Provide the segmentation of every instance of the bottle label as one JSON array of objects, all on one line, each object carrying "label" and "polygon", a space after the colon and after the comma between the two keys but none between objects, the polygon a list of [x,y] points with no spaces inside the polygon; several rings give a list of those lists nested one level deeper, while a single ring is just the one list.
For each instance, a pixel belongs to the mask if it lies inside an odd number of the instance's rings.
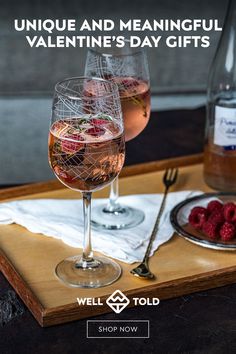
[{"label": "bottle label", "polygon": [[215,115],[214,138],[214,144],[216,145],[223,146],[225,150],[236,150],[236,109],[234,108],[228,108],[219,106],[215,106]]}]

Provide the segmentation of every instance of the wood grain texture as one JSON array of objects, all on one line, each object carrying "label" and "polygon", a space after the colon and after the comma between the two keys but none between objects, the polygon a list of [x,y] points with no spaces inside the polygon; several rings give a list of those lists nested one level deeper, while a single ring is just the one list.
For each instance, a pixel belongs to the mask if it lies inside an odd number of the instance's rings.
[{"label": "wood grain texture", "polygon": [[[135,278],[129,272],[135,265],[128,265],[120,262],[123,272],[122,276],[115,284],[99,289],[82,289],[70,288],[62,284],[56,277],[54,273],[55,265],[63,258],[80,253],[77,249],[69,247],[60,241],[43,235],[33,234],[18,225],[1,225],[0,230],[0,244],[2,252],[0,258],[0,266],[2,271],[42,326],[47,326],[92,316],[111,311],[107,306],[77,306],[76,297],[99,297],[104,301],[114,290],[119,289],[129,297],[136,296],[154,296],[164,299],[231,283],[236,280],[236,254],[232,252],[210,250],[195,245],[175,235],[168,243],[164,244],[160,248],[150,260],[150,267],[157,276],[154,281],[146,281]],[[157,193],[163,191],[162,180],[163,171],[153,171],[154,162],[149,171],[143,174],[131,175],[121,178],[120,183],[121,194],[148,193]],[[55,182],[50,185],[49,191],[44,184],[40,187],[32,185],[25,188],[24,197],[22,195],[22,189],[14,188],[13,193],[3,192],[5,199],[62,198],[78,198],[79,194],[60,186],[57,188]],[[199,189],[203,191],[211,191],[203,182],[201,163],[180,168],[180,176],[172,191],[191,189]],[[169,166],[177,166],[176,159],[162,162],[162,168]],[[107,196],[108,189],[93,194],[98,197]],[[186,159],[178,160],[178,164],[186,163]],[[198,162],[201,157],[188,160]],[[142,171],[138,165],[136,171]],[[131,300],[130,306],[134,305]]]}]

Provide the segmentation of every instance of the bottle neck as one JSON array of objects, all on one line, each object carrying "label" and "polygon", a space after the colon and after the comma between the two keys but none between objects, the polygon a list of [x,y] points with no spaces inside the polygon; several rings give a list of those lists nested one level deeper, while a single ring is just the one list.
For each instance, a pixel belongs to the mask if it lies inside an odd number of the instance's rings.
[{"label": "bottle neck", "polygon": [[[236,60],[236,0],[229,0],[228,6],[226,14],[223,28],[214,59],[210,71],[208,87],[211,88],[215,85],[218,87],[219,82],[223,80],[227,87],[232,87],[232,80],[234,80],[234,71]],[[221,92],[223,89],[221,86]]]},{"label": "bottle neck", "polygon": [[228,26],[228,25],[232,26],[236,28],[236,1],[234,0],[229,0],[226,16],[225,21],[224,28]]}]

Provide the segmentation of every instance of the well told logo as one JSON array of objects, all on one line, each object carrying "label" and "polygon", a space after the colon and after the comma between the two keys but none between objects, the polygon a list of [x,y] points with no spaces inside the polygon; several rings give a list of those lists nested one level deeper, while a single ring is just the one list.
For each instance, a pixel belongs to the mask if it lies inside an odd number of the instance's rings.
[{"label": "well told logo", "polygon": [[[115,290],[106,300],[106,304],[117,314],[121,313],[130,303],[131,302],[130,300],[123,292],[119,290]],[[146,305],[150,306],[150,305],[154,306],[159,305],[160,301],[158,298],[148,298],[140,297],[142,298],[137,297],[133,297],[132,299],[134,304],[134,306],[140,305],[142,306]],[[77,301],[79,305],[92,306],[103,306],[104,304],[101,300],[101,298],[77,298]]]}]

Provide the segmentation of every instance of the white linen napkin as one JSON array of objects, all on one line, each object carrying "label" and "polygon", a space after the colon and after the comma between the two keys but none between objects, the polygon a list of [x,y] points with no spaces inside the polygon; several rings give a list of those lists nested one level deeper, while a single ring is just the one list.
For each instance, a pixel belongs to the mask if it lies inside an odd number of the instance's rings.
[{"label": "white linen napkin", "polygon": [[[81,248],[83,244],[83,217],[82,200],[42,199],[34,199],[32,200],[22,200],[4,203],[0,203],[0,224],[9,224],[16,223],[26,228],[33,233],[38,233],[60,239],[69,246],[74,247]],[[137,227],[125,230],[108,230],[100,231],[92,230],[92,241],[93,249],[106,255],[127,263],[131,263],[142,260],[158,213],[163,194],[140,194],[124,196],[119,198],[120,203],[142,209],[145,213],[145,220]],[[162,244],[168,241],[173,236],[173,229],[170,223],[169,218],[170,211],[176,204],[185,199],[202,193],[199,191],[182,191],[168,194],[165,209],[160,221],[160,225],[156,238],[153,243],[151,254]],[[92,203],[92,207],[107,202],[107,199],[93,199]]]}]

